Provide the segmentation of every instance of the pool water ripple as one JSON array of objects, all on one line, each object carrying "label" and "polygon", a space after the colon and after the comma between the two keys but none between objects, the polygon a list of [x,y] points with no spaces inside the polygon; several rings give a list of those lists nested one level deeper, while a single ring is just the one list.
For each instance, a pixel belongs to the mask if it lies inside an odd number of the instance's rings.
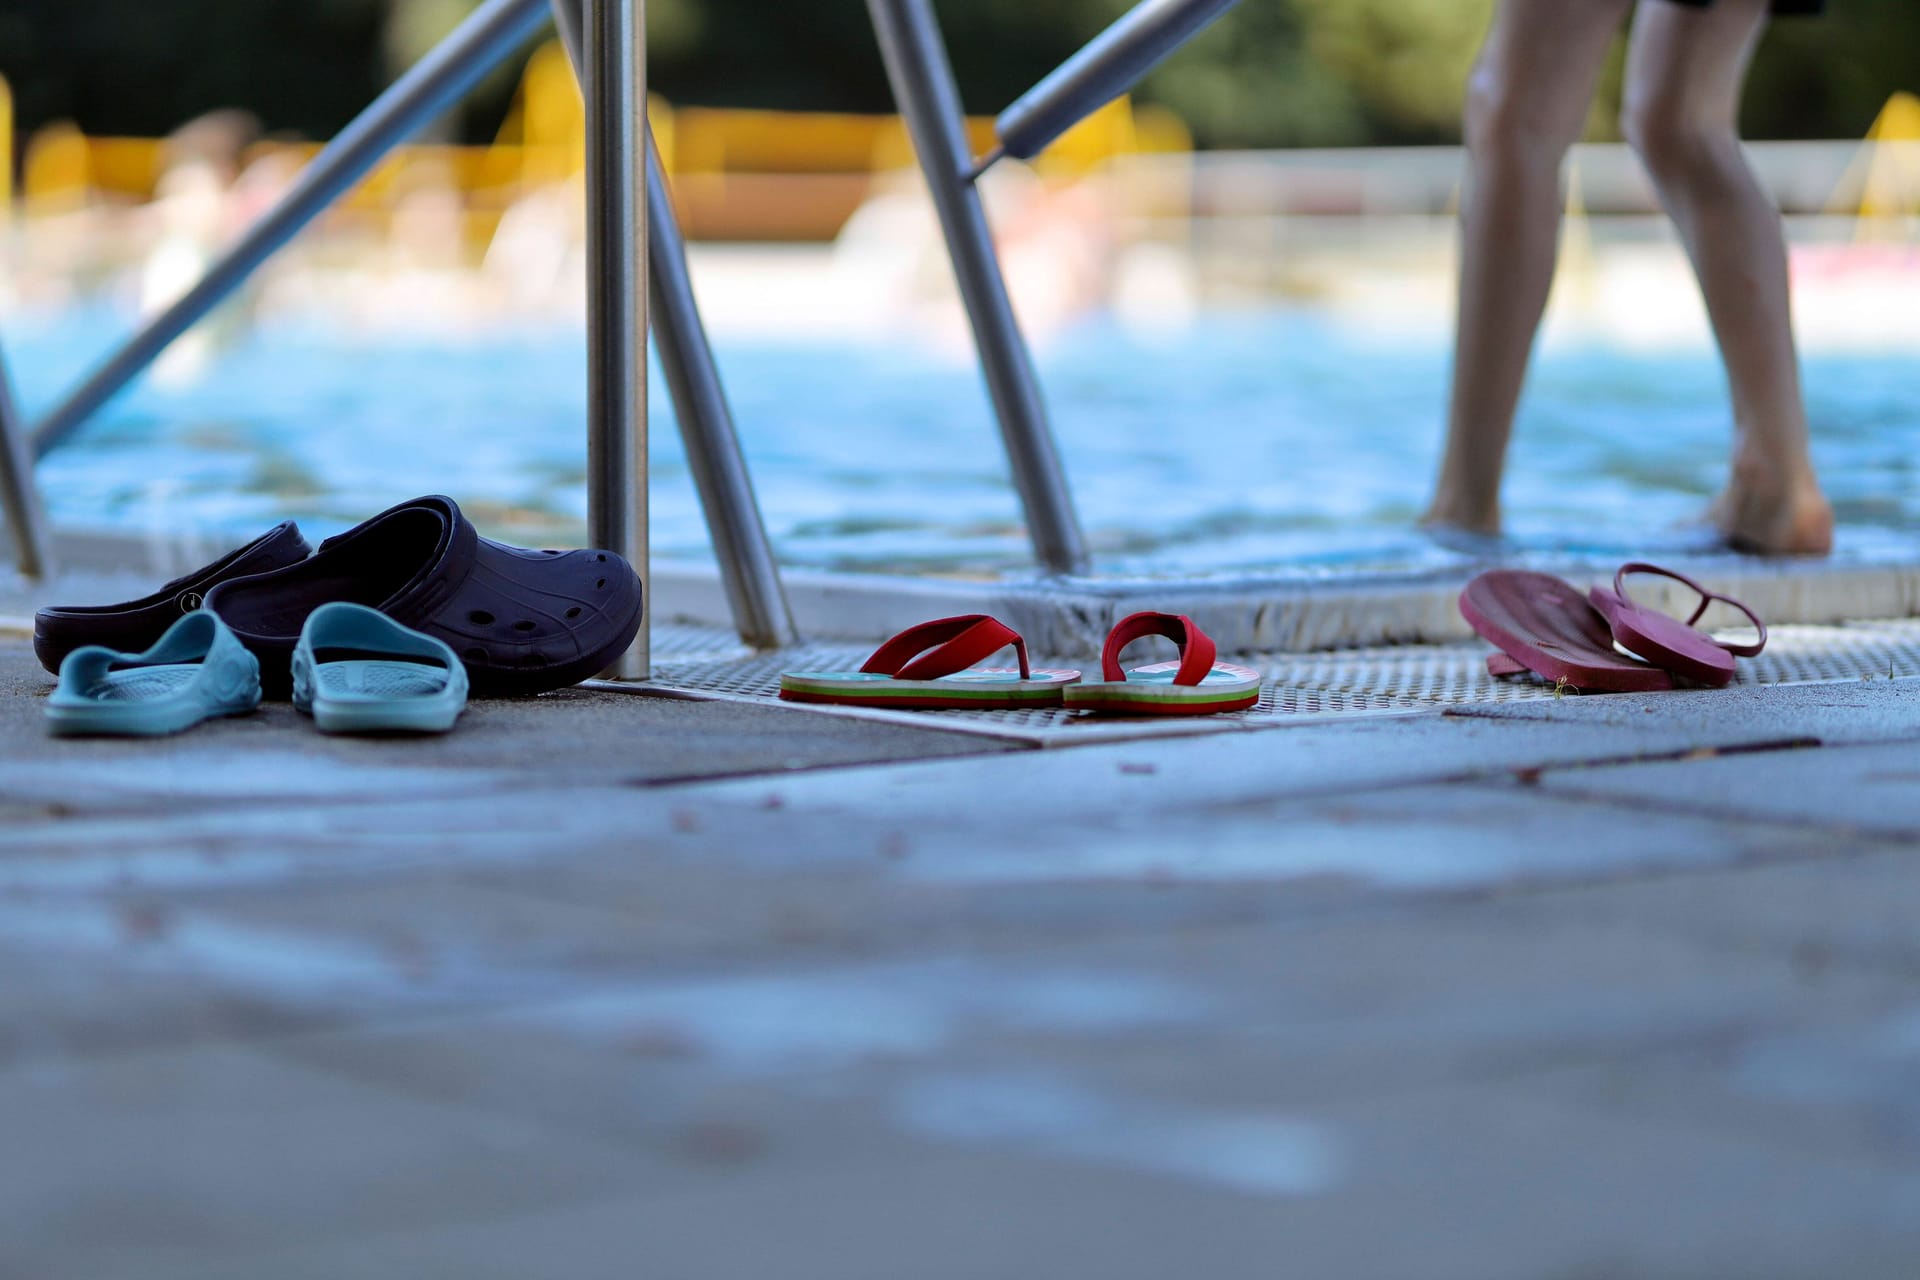
[{"label": "pool water ripple", "polygon": [[[1308,308],[1212,313],[1187,332],[1145,340],[1108,321],[1091,321],[1044,352],[1040,368],[1076,499],[1102,573],[1185,575],[1281,568],[1338,570],[1443,568],[1463,558],[1413,531],[1436,459],[1449,356],[1444,337],[1371,336]],[[336,323],[278,319],[246,335],[187,383],[147,380],[117,401],[42,467],[54,517],[79,526],[242,535],[290,513],[324,534],[420,491],[452,492],[494,531],[531,540],[578,536],[584,524],[585,336],[575,328],[500,330],[459,337],[366,335]],[[718,352],[769,526],[785,562],[815,567],[986,574],[1020,573],[1029,563],[1021,521],[983,389],[971,366],[913,345],[724,339]],[[1620,552],[1696,544],[1685,528],[1721,481],[1730,434],[1723,377],[1709,349],[1655,353],[1550,343],[1541,352],[1516,436],[1507,495],[1512,538],[1526,549]],[[1854,354],[1810,358],[1806,377],[1819,461],[1843,525],[1842,553],[1891,555],[1920,514],[1918,386],[1903,356]],[[100,307],[8,317],[8,357],[28,411],[44,410],[130,327],[131,318]],[[654,550],[665,557],[704,558],[711,553],[658,370],[652,438]]]}]

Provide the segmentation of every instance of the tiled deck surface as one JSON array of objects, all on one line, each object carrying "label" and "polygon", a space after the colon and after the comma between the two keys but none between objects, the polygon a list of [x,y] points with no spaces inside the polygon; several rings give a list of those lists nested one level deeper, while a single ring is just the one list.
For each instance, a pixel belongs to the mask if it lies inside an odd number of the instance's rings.
[{"label": "tiled deck surface", "polygon": [[[0,643],[0,1277],[178,1280],[680,1277],[1339,1277],[1438,1280],[1915,1276],[1920,1270],[1920,694],[1900,636],[1806,632],[1803,649],[1888,646],[1809,683],[1651,696],[1468,699],[1390,694],[1367,714],[1273,715],[1184,737],[1103,741],[1055,729],[999,735],[806,712],[752,697],[712,703],[589,691],[475,707],[455,736],[432,742],[323,740],[283,705],[158,744],[49,742],[37,722],[46,679],[17,639]],[[1378,656],[1444,673],[1470,654],[1436,649]]]}]

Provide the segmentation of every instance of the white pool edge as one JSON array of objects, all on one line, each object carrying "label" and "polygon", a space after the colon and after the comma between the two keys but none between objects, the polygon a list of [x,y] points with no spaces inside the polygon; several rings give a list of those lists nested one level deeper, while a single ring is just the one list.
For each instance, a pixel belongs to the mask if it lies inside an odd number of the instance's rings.
[{"label": "white pool edge", "polygon": [[[1020,630],[1037,653],[1096,654],[1109,627],[1130,612],[1149,609],[1190,615],[1228,652],[1289,652],[1459,641],[1472,635],[1456,609],[1459,590],[1484,564],[1432,572],[1308,578],[1298,573],[1198,579],[1075,579],[995,581],[788,569],[783,576],[797,625],[806,638],[874,640],[930,618],[973,613],[993,614]],[[1872,563],[1840,561],[1765,561],[1729,555],[1675,559],[1668,564],[1746,602],[1773,624],[1820,624],[1920,616],[1920,551],[1907,560]],[[63,528],[56,533],[56,556],[72,577],[46,588],[18,581],[0,591],[0,616],[16,626],[70,581],[111,575],[154,585],[209,561],[228,548],[203,537],[142,537],[107,531]],[[654,622],[726,626],[730,620],[725,594],[712,565],[664,560],[653,565],[649,583]],[[1610,578],[1614,565],[1530,557],[1525,566],[1557,574],[1581,586]],[[1663,599],[1651,584],[1635,591],[1652,604],[1681,609],[1685,593],[1676,586]]]},{"label": "white pool edge", "polygon": [[[1426,574],[1304,581],[1296,577],[1244,577],[1227,580],[1067,580],[1006,583],[791,570],[785,575],[789,601],[802,635],[815,638],[878,639],[929,618],[972,613],[993,614],[1020,631],[1037,653],[1096,654],[1113,622],[1140,609],[1190,615],[1226,652],[1292,652],[1467,640],[1473,634],[1456,609],[1460,589],[1482,566]],[[1772,563],[1728,556],[1672,561],[1671,566],[1744,601],[1773,624],[1828,624],[1920,616],[1920,562],[1875,565],[1805,562]],[[653,572],[656,619],[718,626],[729,622],[724,593],[710,566],[660,563]],[[1584,586],[1609,579],[1615,566],[1570,561],[1528,564]],[[1636,581],[1635,596],[1671,611],[1691,608],[1690,592]],[[1708,616],[1709,625],[1737,625],[1737,616]]]}]

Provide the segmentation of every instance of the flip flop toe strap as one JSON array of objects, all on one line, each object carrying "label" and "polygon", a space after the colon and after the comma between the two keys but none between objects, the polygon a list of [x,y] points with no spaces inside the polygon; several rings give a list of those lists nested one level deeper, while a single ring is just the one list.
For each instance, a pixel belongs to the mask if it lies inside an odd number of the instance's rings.
[{"label": "flip flop toe strap", "polygon": [[1763,651],[1768,641],[1768,632],[1765,624],[1751,608],[1736,598],[1710,590],[1686,575],[1648,562],[1628,562],[1618,570],[1614,579],[1614,591],[1624,600],[1639,607],[1626,590],[1625,580],[1635,574],[1663,577],[1679,583],[1695,592],[1699,598],[1699,604],[1685,621],[1688,626],[1695,625],[1711,605],[1717,602],[1727,605],[1744,615],[1756,627],[1757,639],[1751,643],[1733,643],[1717,640],[1712,641],[1726,651],[1738,657],[1756,657]]},{"label": "flip flop toe strap", "polygon": [[966,670],[997,651],[1010,646],[1016,650],[1021,680],[1031,679],[1029,659],[1023,638],[1004,624],[987,615],[964,615],[926,622],[909,628],[883,643],[860,669],[863,673],[881,674],[904,680],[934,680]]},{"label": "flip flop toe strap", "polygon": [[1151,636],[1160,636],[1174,641],[1180,652],[1180,664],[1173,682],[1177,686],[1198,686],[1214,668],[1217,650],[1214,642],[1187,616],[1141,611],[1121,620],[1109,633],[1102,654],[1103,680],[1110,682],[1124,682],[1126,674],[1120,660],[1122,650],[1135,641]]}]

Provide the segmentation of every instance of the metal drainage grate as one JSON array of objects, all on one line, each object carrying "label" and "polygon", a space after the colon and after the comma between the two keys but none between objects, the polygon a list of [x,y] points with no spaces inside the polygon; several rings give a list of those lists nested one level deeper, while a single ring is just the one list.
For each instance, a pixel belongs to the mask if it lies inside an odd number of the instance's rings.
[{"label": "metal drainage grate", "polygon": [[1488,648],[1477,643],[1468,645],[1394,647],[1321,653],[1267,654],[1253,661],[1267,680],[1283,688],[1351,698],[1380,699],[1393,706],[1426,706],[1486,702],[1507,702],[1555,696],[1552,684],[1533,680],[1494,680],[1484,666]]},{"label": "metal drainage grate", "polygon": [[1773,629],[1767,650],[1757,658],[1740,662],[1735,682],[1745,684],[1798,684],[1896,678],[1920,675],[1920,620],[1846,624],[1838,627],[1784,626]]},{"label": "metal drainage grate", "polygon": [[[1523,701],[1557,696],[1552,683],[1534,678],[1494,679],[1485,668],[1486,645],[1474,644],[1381,648],[1330,653],[1269,655],[1257,662],[1267,679],[1285,687],[1388,698],[1402,704],[1433,705]],[[1737,666],[1735,684],[1759,686],[1839,682],[1920,675],[1920,622],[1877,622],[1834,627],[1786,626],[1774,629],[1766,652]]]},{"label": "metal drainage grate", "polygon": [[[997,736],[1067,741],[1144,737],[1230,729],[1282,717],[1380,714],[1418,709],[1419,704],[1406,698],[1363,690],[1287,686],[1271,682],[1270,662],[1253,660],[1269,680],[1256,707],[1244,712],[1189,719],[1165,719],[1094,717],[1057,709],[990,711],[903,711],[812,706],[808,709],[933,725]],[[855,669],[869,656],[871,645],[811,645],[729,661],[711,661],[656,652],[654,684],[709,697],[748,700],[777,700],[780,674],[789,670]],[[1084,662],[1039,657],[1035,666],[1087,667]]]},{"label": "metal drainage grate", "polygon": [[[1265,654],[1237,659],[1260,670],[1266,683],[1259,705],[1250,711],[1187,721],[1120,720],[1084,716],[1062,710],[980,711],[833,711],[1012,737],[1057,740],[1134,737],[1258,725],[1298,717],[1348,717],[1398,713],[1441,706],[1522,701],[1556,697],[1552,683],[1530,678],[1496,680],[1485,671],[1486,646],[1477,643],[1390,647],[1323,653]],[[1804,684],[1920,676],[1920,621],[1855,623],[1837,627],[1787,626],[1775,629],[1766,653],[1741,663],[1735,683],[1749,685]],[[857,668],[871,650],[867,645],[810,644],[771,654],[744,650],[730,633],[697,627],[663,627],[655,630],[655,685],[704,696],[757,701],[776,699],[782,670]],[[1083,661],[1046,658],[1035,665],[1086,667]]]},{"label": "metal drainage grate", "polygon": [[756,651],[741,642],[737,634],[727,629],[685,624],[654,624],[650,633],[652,660],[655,666],[677,665],[692,662],[716,662],[745,660],[756,656]]}]

